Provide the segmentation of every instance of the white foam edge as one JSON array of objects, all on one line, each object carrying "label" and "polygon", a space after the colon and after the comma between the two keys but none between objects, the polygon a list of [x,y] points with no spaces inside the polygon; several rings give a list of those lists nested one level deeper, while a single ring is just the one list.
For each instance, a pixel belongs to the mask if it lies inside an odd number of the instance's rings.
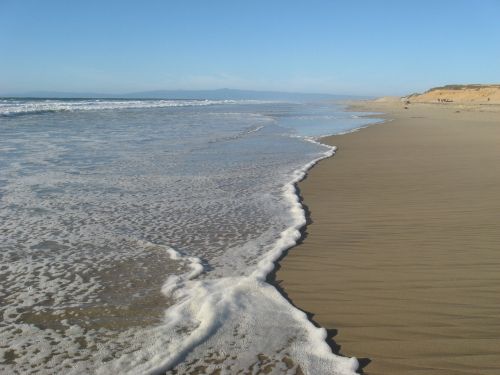
[{"label": "white foam edge", "polygon": [[[327,332],[325,328],[314,326],[305,313],[292,305],[270,284],[266,280],[267,275],[274,270],[276,262],[284,252],[296,244],[301,237],[300,229],[306,225],[306,216],[297,191],[296,184],[302,180],[310,169],[320,161],[334,155],[338,147],[324,144],[314,139],[301,137],[306,141],[328,148],[323,154],[292,173],[292,179],[284,185],[282,192],[284,197],[290,204],[290,211],[294,223],[288,228],[281,232],[278,239],[258,263],[256,270],[246,277],[238,277],[222,278],[218,280],[195,280],[204,270],[200,258],[184,255],[169,246],[150,244],[152,246],[160,246],[166,249],[171,259],[186,263],[190,271],[180,275],[170,275],[162,287],[162,294],[176,297],[177,303],[166,310],[165,315],[167,319],[165,327],[173,327],[185,319],[184,314],[190,303],[195,299],[199,302],[195,313],[199,326],[177,346],[175,352],[153,351],[152,355],[146,363],[132,365],[132,372],[124,371],[131,374],[137,371],[147,374],[161,374],[176,366],[184,356],[212,335],[217,328],[224,323],[224,305],[230,305],[230,300],[240,287],[245,289],[250,285],[255,285],[261,288],[271,288],[276,291],[276,298],[281,298],[299,324],[304,328],[314,344],[314,353],[321,357],[329,357],[334,356],[343,373],[354,374],[359,367],[358,360],[354,357],[345,357],[335,354],[327,343]],[[220,294],[220,288],[226,289]],[[214,309],[215,304],[218,308]]]},{"label": "white foam edge", "polygon": [[[283,189],[283,194],[285,198],[290,204],[290,211],[294,220],[294,224],[282,232],[279,238],[271,249],[259,262],[256,270],[249,276],[258,281],[265,282],[268,274],[274,270],[276,261],[281,257],[284,252],[294,246],[301,237],[301,229],[307,224],[305,211],[300,201],[300,197],[297,190],[297,183],[304,179],[310,169],[322,160],[333,156],[337,150],[337,146],[332,146],[322,143],[315,139],[308,137],[303,137],[304,140],[329,148],[322,155],[293,172],[291,181],[286,184]],[[344,370],[355,372],[359,367],[359,363],[356,357],[342,357],[333,353],[330,346],[326,343],[327,335],[326,328],[314,326],[305,313],[291,305],[294,310],[294,315],[297,320],[302,323],[302,326],[307,328],[308,333],[317,344],[315,351],[322,356],[328,356],[333,355],[345,359],[344,363]]]},{"label": "white foam edge", "polygon": [[301,137],[307,141],[328,148],[322,155],[292,173],[292,178],[283,188],[283,195],[290,205],[290,211],[294,222],[292,226],[281,232],[279,237],[273,246],[258,263],[257,268],[250,276],[258,280],[265,281],[268,274],[274,270],[275,262],[282,255],[284,251],[295,245],[301,236],[300,230],[306,225],[306,216],[297,191],[296,184],[302,180],[310,169],[320,161],[335,154],[337,147],[324,144],[314,139]]}]

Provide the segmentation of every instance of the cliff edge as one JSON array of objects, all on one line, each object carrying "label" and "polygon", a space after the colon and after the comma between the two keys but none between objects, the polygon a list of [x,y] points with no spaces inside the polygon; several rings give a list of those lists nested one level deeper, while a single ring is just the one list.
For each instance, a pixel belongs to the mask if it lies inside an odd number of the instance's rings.
[{"label": "cliff edge", "polygon": [[420,94],[412,94],[402,99],[412,102],[427,103],[446,103],[469,104],[500,104],[500,84],[488,85],[473,84],[469,85],[447,85],[445,86],[432,88],[424,93]]}]

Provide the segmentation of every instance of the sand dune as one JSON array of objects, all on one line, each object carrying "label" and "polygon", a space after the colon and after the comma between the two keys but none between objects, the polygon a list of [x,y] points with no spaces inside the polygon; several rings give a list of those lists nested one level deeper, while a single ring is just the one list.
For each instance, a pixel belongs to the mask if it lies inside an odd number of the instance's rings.
[{"label": "sand dune", "polygon": [[500,104],[500,85],[448,85],[448,86],[433,88],[422,94],[416,94],[406,98],[412,102],[423,103],[434,103],[443,102],[448,103],[450,102],[462,104]]}]

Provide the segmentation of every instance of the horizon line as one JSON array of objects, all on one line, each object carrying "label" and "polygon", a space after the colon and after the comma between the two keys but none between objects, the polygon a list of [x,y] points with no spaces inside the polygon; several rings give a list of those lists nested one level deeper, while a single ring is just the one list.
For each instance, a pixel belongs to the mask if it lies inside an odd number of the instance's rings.
[{"label": "horizon line", "polygon": [[5,98],[40,98],[38,97],[58,99],[59,98],[72,98],[76,99],[95,98],[117,99],[122,98],[130,99],[134,95],[142,96],[153,95],[184,93],[192,95],[198,93],[218,93],[231,92],[238,93],[242,95],[249,94],[269,94],[299,96],[299,95],[312,96],[345,97],[374,97],[374,95],[346,94],[319,92],[281,91],[283,90],[260,90],[232,88],[223,87],[214,89],[162,89],[118,92],[84,91],[47,90],[38,90],[19,92],[1,93],[0,97]]}]

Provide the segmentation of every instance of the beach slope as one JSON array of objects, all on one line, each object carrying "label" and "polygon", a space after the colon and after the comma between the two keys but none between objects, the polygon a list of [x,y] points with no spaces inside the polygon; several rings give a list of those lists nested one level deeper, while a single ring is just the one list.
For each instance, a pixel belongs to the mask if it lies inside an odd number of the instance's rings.
[{"label": "beach slope", "polygon": [[409,375],[500,374],[500,145],[500,110],[491,105],[486,112],[480,106],[465,108],[447,104],[406,104],[398,100],[358,103],[355,110],[383,111],[390,121],[363,129],[354,133],[324,138],[323,142],[339,147],[336,155],[319,163],[298,186],[310,214],[310,221],[302,243],[289,251],[276,274],[276,280],[296,306],[312,314],[315,322],[337,333],[334,339],[342,354],[365,359],[364,373],[371,375],[405,374]]}]

